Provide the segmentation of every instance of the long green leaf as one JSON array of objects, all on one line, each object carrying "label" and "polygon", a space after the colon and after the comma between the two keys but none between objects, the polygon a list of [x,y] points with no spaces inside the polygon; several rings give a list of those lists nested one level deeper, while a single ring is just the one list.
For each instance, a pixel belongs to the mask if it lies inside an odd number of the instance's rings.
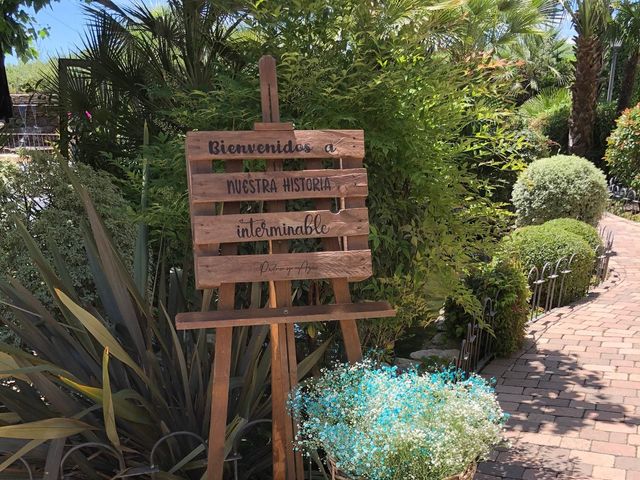
[{"label": "long green leaf", "polygon": [[62,302],[96,340],[104,347],[108,347],[113,356],[129,367],[143,380],[148,381],[147,377],[142,370],[133,360],[122,347],[119,342],[115,339],[101,322],[88,312],[77,304],[62,291],[55,289],[55,292]]},{"label": "long green leaf", "polygon": [[[141,318],[136,313],[135,308],[126,286],[131,281],[129,273],[125,272],[120,259],[114,247],[111,239],[86,189],[82,185],[78,177],[71,169],[64,159],[61,159],[61,167],[66,174],[82,202],[89,220],[100,258],[103,270],[107,279],[120,313],[120,317],[113,320],[122,323],[129,333],[135,345],[140,361],[144,361],[146,353],[146,347],[143,336],[144,326],[140,322]],[[118,358],[115,351],[112,352]]]},{"label": "long green leaf", "polygon": [[105,426],[107,436],[116,449],[120,450],[120,441],[118,435],[116,426],[114,409],[109,376],[109,348],[105,347],[103,355],[103,372],[102,377],[103,389],[102,393],[103,401],[103,415]]},{"label": "long green leaf", "polygon": [[[134,280],[140,294],[144,298],[147,292],[147,288],[149,261],[148,255],[149,249],[148,241],[149,235],[149,230],[147,225],[141,221],[137,226],[137,232],[134,261]],[[143,174],[142,178],[141,211],[144,214],[148,206],[149,174],[149,162],[147,156],[147,149],[149,145],[149,131],[147,122],[145,120],[143,131]]]},{"label": "long green leaf", "polygon": [[79,420],[67,418],[51,418],[38,421],[0,427],[0,438],[7,438],[33,440],[47,440],[67,437],[95,428],[90,425]]},{"label": "long green leaf", "polygon": [[175,353],[180,371],[184,395],[184,398],[188,412],[191,418],[194,418],[193,406],[190,393],[188,373],[185,356],[176,331],[163,304],[161,302],[160,306],[163,315],[167,321],[167,329],[170,331],[173,342]]},{"label": "long green leaf", "polygon": [[[142,408],[127,400],[127,398],[133,398],[138,401],[142,401],[142,397],[131,395],[127,396],[128,391],[121,391],[111,395],[114,409],[116,416],[128,421],[150,425],[154,423],[148,413],[148,408]],[[97,387],[93,387],[81,384],[63,376],[58,377],[61,382],[100,405],[104,405],[104,394],[103,389]]]}]

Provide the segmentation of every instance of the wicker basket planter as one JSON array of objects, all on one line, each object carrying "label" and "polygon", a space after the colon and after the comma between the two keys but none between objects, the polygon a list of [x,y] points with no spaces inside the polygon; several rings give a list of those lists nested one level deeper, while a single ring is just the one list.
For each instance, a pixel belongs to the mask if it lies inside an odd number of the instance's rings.
[{"label": "wicker basket planter", "polygon": [[[330,472],[332,480],[366,480],[362,478],[354,478],[347,475],[342,472],[337,468],[333,459],[329,458],[327,461]],[[475,462],[470,465],[467,468],[463,473],[445,478],[444,480],[472,480],[476,472],[477,465]]]}]

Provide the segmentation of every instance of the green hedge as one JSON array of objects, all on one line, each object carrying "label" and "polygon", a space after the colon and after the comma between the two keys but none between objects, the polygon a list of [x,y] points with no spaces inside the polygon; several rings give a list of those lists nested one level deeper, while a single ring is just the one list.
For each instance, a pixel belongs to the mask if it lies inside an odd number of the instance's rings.
[{"label": "green hedge", "polygon": [[544,225],[550,228],[559,228],[577,235],[587,242],[595,253],[596,248],[602,247],[603,243],[597,229],[591,225],[581,221],[569,218],[561,218],[548,221]]},{"label": "green hedge", "polygon": [[512,201],[517,213],[517,222],[518,226],[535,225],[557,218],[575,218],[593,225],[597,224],[605,209],[608,198],[607,184],[604,174],[588,160],[575,156],[559,155],[533,161],[519,177],[512,192]]},{"label": "green hedge", "polygon": [[[493,332],[495,336],[493,346],[497,355],[502,356],[507,356],[520,348],[523,344],[528,313],[529,290],[526,277],[521,264],[518,260],[507,256],[496,256],[491,262],[482,264],[471,274],[467,277],[466,282],[481,303],[488,297],[497,302],[493,306],[496,312],[493,324]],[[465,335],[468,323],[472,322],[473,316],[452,300],[448,300],[445,306],[445,323],[448,336],[461,340]]]},{"label": "green hedge", "polygon": [[[535,266],[541,271],[545,263],[549,262],[554,268],[558,261],[564,258],[568,259],[575,254],[571,268],[572,272],[565,278],[562,300],[563,305],[584,296],[590,282],[595,263],[595,252],[588,242],[578,235],[564,229],[562,224],[551,224],[547,223],[543,225],[523,227],[516,230],[502,241],[504,249],[514,257],[519,259],[527,270]],[[547,292],[543,292],[543,300]]]}]

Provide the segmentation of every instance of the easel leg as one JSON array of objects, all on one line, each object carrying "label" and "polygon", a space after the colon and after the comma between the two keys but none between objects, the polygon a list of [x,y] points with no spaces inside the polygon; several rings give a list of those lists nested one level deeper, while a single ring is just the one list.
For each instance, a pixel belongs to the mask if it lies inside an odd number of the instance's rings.
[{"label": "easel leg", "polygon": [[272,365],[271,369],[272,401],[272,438],[273,460],[273,480],[287,480],[291,478],[287,473],[292,471],[293,464],[288,457],[287,452],[289,438],[287,434],[286,387],[289,383],[285,367],[287,349],[286,338],[286,332],[283,325],[275,324],[270,326],[271,332],[271,351]]},{"label": "easel leg", "polygon": [[[349,363],[353,364],[362,360],[362,350],[356,320],[342,320],[340,323],[346,352]],[[351,297],[347,279],[333,279],[332,284],[336,303],[351,303]]]},{"label": "easel leg", "polygon": [[[287,410],[287,401],[289,392],[297,382],[297,364],[295,344],[294,328],[292,324],[277,324],[271,326],[272,380],[272,426],[273,470],[274,480],[301,480],[303,476],[303,465],[301,455],[293,452],[293,442],[295,434],[295,423]],[[270,306],[290,304],[290,282],[271,282],[269,302]]]},{"label": "easel leg", "polygon": [[229,392],[229,383],[233,327],[219,328],[216,331],[213,373],[213,380],[211,408],[208,453],[207,480],[223,480],[225,453],[224,454]]},{"label": "easel leg", "polygon": [[[289,362],[288,369],[290,378],[289,387],[291,391],[297,384],[298,379],[297,368],[297,359],[295,341],[294,324],[285,324],[287,336],[288,358]],[[294,454],[295,470],[295,479],[299,480],[304,478],[304,466],[301,452],[295,450]],[[295,440],[297,433],[297,419],[291,416],[288,423],[292,425],[292,440]]]}]

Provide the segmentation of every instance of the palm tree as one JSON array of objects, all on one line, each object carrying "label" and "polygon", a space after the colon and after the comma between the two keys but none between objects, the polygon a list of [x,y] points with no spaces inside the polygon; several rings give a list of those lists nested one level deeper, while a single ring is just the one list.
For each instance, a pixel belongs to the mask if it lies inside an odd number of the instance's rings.
[{"label": "palm tree", "polygon": [[538,35],[522,35],[516,41],[496,50],[499,57],[510,61],[517,66],[519,77],[516,87],[519,92],[519,99],[522,103],[544,90],[566,87],[573,81],[573,68],[572,64],[573,56],[572,45],[560,33],[558,29],[549,29]]},{"label": "palm tree", "polygon": [[610,2],[606,0],[576,0],[572,2],[562,0],[563,5],[570,16],[576,33],[574,50],[575,54],[575,78],[571,88],[572,94],[572,106],[569,124],[569,148],[571,153],[582,156],[588,156],[593,146],[593,132],[596,116],[596,104],[602,63],[604,43],[611,19]]},{"label": "palm tree", "polygon": [[448,10],[447,13],[454,12],[455,16],[448,25],[449,47],[456,56],[463,57],[479,52],[493,51],[518,41],[525,36],[537,36],[544,33],[546,28],[554,26],[560,18],[561,10],[556,0],[509,0],[505,1],[495,0],[468,0],[460,4],[458,9]]},{"label": "palm tree", "polygon": [[620,86],[620,91],[617,104],[617,115],[621,114],[625,109],[629,107],[634,88],[640,56],[640,2],[627,0],[623,0],[618,7],[614,23],[615,31],[615,38],[622,41],[623,47],[628,51],[628,56],[623,67],[623,77]]},{"label": "palm tree", "polygon": [[[168,0],[161,7],[150,9],[142,1],[123,8],[110,0],[94,0],[87,8],[87,29],[81,51],[77,53],[75,67],[66,69],[61,76],[57,71],[47,76],[46,88],[53,94],[58,94],[61,112],[71,112],[70,122],[76,136],[83,135],[82,147],[74,153],[77,160],[119,175],[121,171],[111,160],[94,152],[109,151],[116,158],[130,158],[137,155],[142,138],[144,121],[148,121],[153,134],[162,128],[155,123],[154,113],[174,106],[173,96],[166,91],[209,91],[217,87],[221,72],[235,72],[243,66],[242,41],[234,36],[247,19],[248,11],[236,0],[215,1]],[[88,123],[84,112],[90,112],[93,120]],[[173,125],[162,125],[165,130]]]}]

